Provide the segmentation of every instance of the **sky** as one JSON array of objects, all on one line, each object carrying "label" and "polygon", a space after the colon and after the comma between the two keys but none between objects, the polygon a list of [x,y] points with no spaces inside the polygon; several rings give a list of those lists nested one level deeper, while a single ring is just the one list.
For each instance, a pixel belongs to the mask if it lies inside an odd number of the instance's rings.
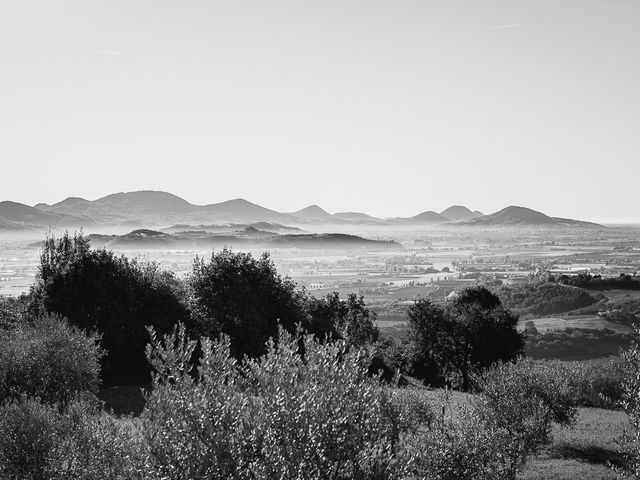
[{"label": "sky", "polygon": [[54,203],[72,195],[93,199],[115,192],[148,189],[169,191],[199,205],[241,197],[279,211],[293,211],[315,203],[330,211],[361,211],[380,216],[404,216],[460,204],[489,213],[510,205],[522,205],[556,216],[598,220],[640,220],[640,0],[227,0],[0,1],[0,200]]}]

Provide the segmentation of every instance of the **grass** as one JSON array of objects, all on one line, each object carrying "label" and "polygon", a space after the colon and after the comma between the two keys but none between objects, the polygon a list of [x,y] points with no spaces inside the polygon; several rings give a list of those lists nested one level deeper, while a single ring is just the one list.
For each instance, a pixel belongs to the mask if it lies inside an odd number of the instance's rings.
[{"label": "grass", "polygon": [[577,423],[572,429],[555,428],[554,433],[554,441],[541,455],[531,461],[524,472],[519,476],[519,480],[573,480],[578,479],[601,480],[612,480],[622,478],[610,468],[609,463],[619,464],[620,460],[617,441],[621,436],[627,423],[624,412],[589,408],[581,408]]},{"label": "grass", "polygon": [[[539,456],[532,458],[518,477],[518,480],[613,480],[624,478],[615,472],[610,465],[620,465],[619,447],[618,442],[628,424],[626,415],[621,411],[587,408],[580,408],[576,424],[571,428],[562,428],[554,425],[553,441]],[[454,416],[457,408],[472,401],[473,395],[454,391],[449,393],[448,403],[443,390],[433,390],[423,389],[425,399],[433,405],[434,411],[439,412],[442,404],[448,404],[453,410]]]}]

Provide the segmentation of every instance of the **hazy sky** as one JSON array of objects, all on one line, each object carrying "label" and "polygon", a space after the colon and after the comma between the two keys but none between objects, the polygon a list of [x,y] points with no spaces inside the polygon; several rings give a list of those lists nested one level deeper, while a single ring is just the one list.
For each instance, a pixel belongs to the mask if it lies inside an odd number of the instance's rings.
[{"label": "hazy sky", "polygon": [[32,204],[77,196],[93,199],[119,190],[164,189],[195,203],[212,203],[240,196],[277,210],[292,211],[316,202],[329,211],[354,210],[385,216],[414,214],[427,209],[441,210],[454,203],[490,212],[511,204],[528,206],[553,215],[593,219],[640,218],[640,0],[429,0],[161,1],[60,1],[0,0],[0,198]]}]

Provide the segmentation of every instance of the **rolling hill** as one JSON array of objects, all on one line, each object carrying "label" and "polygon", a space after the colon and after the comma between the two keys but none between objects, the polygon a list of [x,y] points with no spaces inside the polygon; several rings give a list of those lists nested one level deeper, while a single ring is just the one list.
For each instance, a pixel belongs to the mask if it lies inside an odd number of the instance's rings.
[{"label": "rolling hill", "polygon": [[0,228],[31,229],[44,226],[76,228],[81,227],[115,227],[119,229],[144,228],[160,229],[176,224],[189,226],[198,225],[220,226],[231,225],[252,225],[260,222],[279,225],[275,230],[312,224],[369,225],[383,226],[388,225],[400,226],[441,225],[494,226],[504,225],[595,226],[590,223],[576,220],[551,217],[527,208],[511,206],[490,215],[483,215],[464,206],[455,205],[439,213],[429,210],[408,218],[399,217],[382,219],[360,212],[340,212],[332,215],[317,205],[312,205],[292,213],[282,213],[259,205],[242,198],[206,205],[195,205],[171,193],[147,190],[116,193],[92,200],[72,196],[53,204],[39,203],[34,207],[10,201],[0,202]]},{"label": "rolling hill", "polygon": [[254,227],[229,232],[213,233],[200,230],[185,231],[173,233],[162,232],[146,229],[138,229],[123,235],[101,235],[95,234],[88,236],[93,246],[117,249],[131,249],[208,248],[230,246],[240,246],[260,248],[334,249],[358,249],[367,248],[384,249],[391,248],[402,249],[401,245],[394,241],[368,239],[359,236],[339,233],[305,234],[282,234],[260,230]]},{"label": "rolling hill", "polygon": [[53,205],[37,204],[37,210],[50,213],[91,216],[101,225],[123,225],[137,223],[151,225],[192,222],[244,222],[273,221],[282,222],[291,221],[291,217],[239,198],[215,204],[203,205],[194,205],[175,195],[166,192],[152,191],[138,191],[134,192],[122,192],[106,196],[92,201],[77,197],[70,197]]},{"label": "rolling hill", "polygon": [[359,212],[339,212],[332,215],[337,219],[345,220],[350,222],[363,223],[379,223],[384,221],[379,218],[363,213]]},{"label": "rolling hill", "polygon": [[133,214],[155,215],[178,214],[185,214],[194,210],[195,206],[183,199],[175,195],[166,192],[152,191],[138,191],[134,192],[122,192],[106,196],[99,199],[92,203],[98,204],[113,211],[126,212]]},{"label": "rolling hill", "polygon": [[25,227],[23,228],[58,226],[61,227],[76,227],[91,226],[95,224],[90,218],[65,214],[60,214],[44,211],[21,203],[9,201],[2,201],[0,204],[0,217],[4,220],[4,224],[16,228]]},{"label": "rolling hill", "polygon": [[460,206],[456,205],[448,208],[441,212],[440,215],[453,222],[466,221],[474,219],[483,216],[483,214],[479,212],[475,212],[464,206]]},{"label": "rolling hill", "polygon": [[323,209],[317,205],[311,205],[307,207],[292,213],[291,214],[293,217],[307,221],[314,222],[334,222],[337,220],[336,217],[327,212]]},{"label": "rolling hill", "polygon": [[436,212],[432,211],[426,211],[412,217],[407,218],[395,219],[402,223],[428,224],[440,224],[448,222],[449,220]]},{"label": "rolling hill", "polygon": [[241,198],[239,198],[219,203],[198,207],[191,211],[194,216],[203,215],[207,218],[211,218],[217,221],[250,222],[287,222],[292,220],[291,216],[258,205]]},{"label": "rolling hill", "polygon": [[467,222],[462,222],[466,225],[475,226],[570,226],[600,227],[600,225],[594,223],[548,216],[540,212],[525,207],[513,206],[509,206],[495,213],[476,218]]}]

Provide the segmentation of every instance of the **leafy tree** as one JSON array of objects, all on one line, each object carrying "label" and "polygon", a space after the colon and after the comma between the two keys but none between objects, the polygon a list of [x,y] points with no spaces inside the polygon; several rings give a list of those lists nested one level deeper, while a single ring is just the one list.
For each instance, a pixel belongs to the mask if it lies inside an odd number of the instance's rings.
[{"label": "leafy tree", "polygon": [[411,361],[415,375],[432,383],[436,383],[459,375],[462,390],[469,391],[471,375],[480,373],[496,362],[514,359],[521,353],[524,345],[523,337],[516,329],[518,318],[509,310],[502,306],[499,298],[483,287],[466,288],[443,306],[435,305],[428,300],[419,300],[408,310],[409,320],[408,339]]},{"label": "leafy tree", "polygon": [[305,326],[307,330],[321,339],[328,337],[332,339],[341,338],[347,341],[347,345],[360,346],[376,342],[379,337],[379,330],[375,325],[376,313],[371,311],[367,307],[363,296],[359,297],[355,294],[350,294],[346,300],[341,300],[338,292],[334,292],[321,299],[311,298],[308,303],[307,310],[311,318]]},{"label": "leafy tree", "polygon": [[188,322],[189,312],[182,298],[184,294],[181,284],[170,272],[161,271],[156,263],[140,263],[116,256],[112,251],[90,249],[89,241],[81,234],[72,237],[66,234],[58,239],[51,237],[45,241],[36,283],[32,288],[30,310],[32,314],[55,313],[66,318],[70,324],[87,331],[99,333],[105,355],[102,360],[103,381],[107,383],[123,383],[148,381],[150,369],[145,358],[144,349],[149,340],[146,326],[151,325],[161,332],[168,332],[178,322]]},{"label": "leafy tree", "polygon": [[304,309],[303,295],[291,279],[279,275],[267,252],[257,259],[248,253],[234,253],[226,248],[218,253],[214,252],[208,262],[203,259],[196,258],[189,281],[192,297],[192,306],[197,334],[215,339],[222,332],[231,338],[231,352],[237,358],[244,356],[257,357],[265,352],[265,344],[268,339],[277,336],[278,323],[289,332],[293,332],[298,324],[304,323],[307,319]]},{"label": "leafy tree", "polygon": [[422,379],[427,383],[434,385],[443,385],[445,374],[443,367],[448,364],[448,357],[454,349],[453,342],[455,337],[454,324],[446,319],[444,309],[423,298],[408,309],[408,325],[405,342],[407,346],[407,353],[409,368],[409,373],[418,378]]}]

